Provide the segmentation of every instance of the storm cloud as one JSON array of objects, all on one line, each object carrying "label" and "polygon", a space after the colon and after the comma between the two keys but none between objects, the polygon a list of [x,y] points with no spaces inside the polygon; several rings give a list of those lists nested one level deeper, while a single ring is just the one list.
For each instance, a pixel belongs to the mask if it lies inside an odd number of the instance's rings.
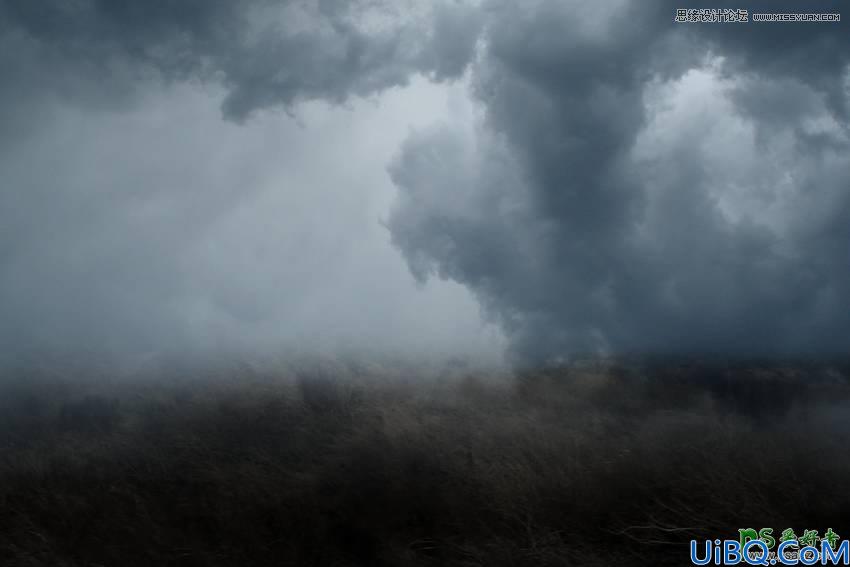
[{"label": "storm cloud", "polygon": [[840,12],[841,2],[698,2],[683,6],[668,0],[588,2],[560,1],[204,0],[133,2],[94,0],[29,2],[0,0],[0,305],[4,321],[0,339],[8,350],[32,344],[75,349],[270,348],[283,342],[376,345],[378,349],[425,343],[484,349],[477,308],[506,335],[516,361],[546,362],[586,353],[797,355],[847,352],[850,320],[842,301],[850,291],[850,107],[850,34],[845,23],[686,24],[673,22],[677,8],[745,8],[754,12]]},{"label": "storm cloud", "polygon": [[[426,8],[415,2],[312,0],[202,0],[135,2],[96,0],[29,2],[5,0],[0,4],[0,32],[3,38],[4,97],[25,90],[65,97],[76,95],[91,100],[106,85],[114,89],[105,96],[132,89],[134,83],[158,79],[169,82],[195,80],[218,82],[227,88],[222,110],[229,119],[242,120],[258,109],[292,105],[299,101],[321,99],[338,103],[407,82],[414,73],[425,73],[439,80],[461,75],[473,51],[478,23],[470,7],[455,3],[438,3]],[[86,81],[97,81],[97,88],[86,88]]]},{"label": "storm cloud", "polygon": [[488,331],[480,326],[477,306],[459,284],[417,287],[380,222],[394,193],[384,167],[409,128],[447,115],[447,100],[463,92],[457,80],[472,55],[480,22],[471,8],[458,3],[293,1],[158,1],[142,3],[88,0],[35,2],[0,1],[0,262],[0,348],[5,355],[54,349],[71,353],[266,352],[278,349],[438,352],[489,349]]},{"label": "storm cloud", "polygon": [[[678,6],[671,2],[570,2],[541,0],[519,3],[496,0],[485,4],[483,49],[472,70],[475,96],[484,111],[474,127],[438,126],[410,137],[389,170],[401,192],[389,221],[394,241],[419,279],[435,275],[462,283],[472,289],[491,318],[503,325],[520,362],[550,361],[585,353],[646,354],[797,355],[847,352],[850,316],[844,305],[850,289],[850,162],[847,116],[850,34],[845,23],[682,24],[672,21]],[[703,7],[748,8],[750,12],[801,11],[798,2],[715,3]],[[836,12],[840,2],[805,3],[806,12]]]}]

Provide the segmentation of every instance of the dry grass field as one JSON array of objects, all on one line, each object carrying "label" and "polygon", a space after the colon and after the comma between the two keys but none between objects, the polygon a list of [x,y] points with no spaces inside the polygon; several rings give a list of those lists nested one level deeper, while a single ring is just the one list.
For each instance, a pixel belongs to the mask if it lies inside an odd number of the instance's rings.
[{"label": "dry grass field", "polygon": [[233,566],[237,565],[406,566],[688,565],[688,540],[736,536],[738,527],[832,528],[850,537],[850,366],[840,363],[796,363],[673,361],[591,361],[535,371],[492,372],[459,363],[425,369],[410,365],[316,360],[285,365],[230,364],[212,369],[175,367],[122,376],[103,368],[20,367],[6,370],[0,389],[0,564],[11,566]]}]

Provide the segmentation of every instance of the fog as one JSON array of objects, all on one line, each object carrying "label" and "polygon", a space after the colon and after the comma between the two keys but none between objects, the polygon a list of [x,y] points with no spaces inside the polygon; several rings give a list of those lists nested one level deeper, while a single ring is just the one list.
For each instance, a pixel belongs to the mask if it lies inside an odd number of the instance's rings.
[{"label": "fog", "polygon": [[321,351],[368,349],[423,353],[492,355],[498,351],[499,331],[481,322],[477,305],[465,289],[448,281],[417,285],[390,241],[382,222],[395,191],[384,168],[409,130],[463,113],[461,87],[438,87],[419,79],[409,86],[339,108],[322,103],[300,105],[297,117],[278,112],[241,125],[221,119],[219,90],[192,86],[153,89],[128,108],[107,111],[51,106],[49,119],[3,152],[1,167],[5,173],[2,302],[5,323],[1,337],[8,348],[79,350],[86,352],[141,354],[159,351],[224,349],[254,351],[285,347]]}]

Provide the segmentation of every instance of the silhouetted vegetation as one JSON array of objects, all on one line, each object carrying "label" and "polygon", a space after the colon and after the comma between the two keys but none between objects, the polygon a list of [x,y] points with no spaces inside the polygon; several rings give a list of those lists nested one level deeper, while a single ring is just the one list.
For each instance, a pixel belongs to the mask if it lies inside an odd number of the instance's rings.
[{"label": "silhouetted vegetation", "polygon": [[0,564],[14,566],[231,566],[235,565],[406,566],[687,565],[689,539],[736,537],[738,527],[833,529],[849,538],[850,462],[850,389],[847,368],[838,363],[803,364],[587,361],[569,366],[513,374],[481,371],[459,364],[421,372],[412,367],[321,362],[277,367],[238,365],[207,371],[182,369],[121,378],[104,368],[92,373],[9,370],[0,387]]}]

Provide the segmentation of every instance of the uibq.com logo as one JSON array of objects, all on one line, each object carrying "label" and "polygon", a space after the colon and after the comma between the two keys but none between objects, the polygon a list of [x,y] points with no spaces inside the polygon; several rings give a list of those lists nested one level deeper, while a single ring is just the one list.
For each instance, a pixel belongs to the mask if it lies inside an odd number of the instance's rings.
[{"label": "uibq.com logo", "polygon": [[850,565],[850,540],[844,540],[830,527],[820,536],[818,530],[803,530],[798,534],[792,529],[786,529],[775,536],[773,528],[763,528],[759,530],[751,528],[741,528],[737,539],[697,541],[690,540],[690,559],[694,565],[759,565],[763,566],[782,565]]}]

